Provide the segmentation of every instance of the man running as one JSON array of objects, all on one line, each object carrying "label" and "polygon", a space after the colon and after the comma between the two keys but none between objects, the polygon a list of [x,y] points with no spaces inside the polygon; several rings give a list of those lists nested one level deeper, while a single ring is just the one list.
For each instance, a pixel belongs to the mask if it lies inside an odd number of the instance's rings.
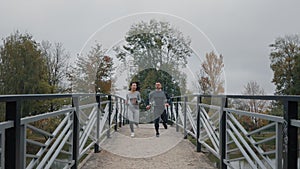
[{"label": "man running", "polygon": [[162,90],[162,86],[160,82],[159,81],[155,83],[155,87],[156,89],[149,94],[149,105],[146,106],[146,109],[150,109],[152,105],[153,106],[154,112],[154,124],[156,132],[156,137],[159,137],[160,133],[159,132],[159,126],[160,118],[162,119],[164,128],[167,129],[167,115],[165,109],[166,106],[169,106],[165,92]]}]

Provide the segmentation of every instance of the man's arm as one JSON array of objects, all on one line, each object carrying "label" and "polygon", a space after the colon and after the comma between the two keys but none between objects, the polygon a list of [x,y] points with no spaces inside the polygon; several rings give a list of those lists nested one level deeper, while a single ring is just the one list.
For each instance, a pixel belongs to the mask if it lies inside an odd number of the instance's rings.
[{"label": "man's arm", "polygon": [[165,106],[167,106],[168,108],[169,104],[169,99],[170,99],[167,93],[164,91],[165,99]]},{"label": "man's arm", "polygon": [[151,103],[153,99],[152,96],[152,92],[149,93],[148,102],[146,108],[147,110],[151,108]]}]

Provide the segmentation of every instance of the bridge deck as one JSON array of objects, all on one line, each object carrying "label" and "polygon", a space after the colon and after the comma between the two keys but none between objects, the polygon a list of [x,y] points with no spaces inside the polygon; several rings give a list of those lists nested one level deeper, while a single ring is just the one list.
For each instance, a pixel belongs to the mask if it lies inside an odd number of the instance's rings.
[{"label": "bridge deck", "polygon": [[155,137],[155,133],[153,124],[140,124],[138,129],[135,125],[135,138],[130,138],[130,130],[128,125],[124,126],[110,136],[112,137],[105,140],[100,146],[104,149],[99,153],[91,153],[90,158],[86,161],[82,162],[82,169],[98,168],[107,169],[117,168],[120,169],[126,169],[130,168],[132,169],[149,168],[164,169],[168,168],[180,169],[185,168],[189,169],[204,168],[210,169],[214,168],[207,158],[204,154],[195,152],[196,147],[187,140],[182,140],[183,136],[180,132],[176,132],[174,127],[169,127],[166,131],[164,128],[160,128],[160,138]]}]

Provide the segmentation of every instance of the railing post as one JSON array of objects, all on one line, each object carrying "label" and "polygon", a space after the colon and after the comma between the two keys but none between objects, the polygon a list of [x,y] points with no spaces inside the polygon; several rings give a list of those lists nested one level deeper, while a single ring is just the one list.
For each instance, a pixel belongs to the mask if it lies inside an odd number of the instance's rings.
[{"label": "railing post", "polygon": [[187,99],[188,99],[186,95],[184,98],[184,128],[183,126],[184,130],[184,139],[187,139],[187,133],[186,129],[187,123]]},{"label": "railing post", "polygon": [[79,137],[80,127],[79,118],[80,114],[79,107],[79,96],[73,96],[72,99],[72,106],[75,107],[75,110],[73,114],[73,147],[72,158],[74,161],[74,166],[73,164],[72,169],[77,169],[79,162],[78,157],[79,159]]},{"label": "railing post", "polygon": [[108,123],[107,138],[111,137],[110,136],[111,121],[112,107],[112,100],[111,95],[108,95],[109,104],[109,108]]},{"label": "railing post", "polygon": [[101,130],[100,132],[100,108],[101,104],[100,103],[101,101],[100,94],[97,94],[96,96],[96,100],[98,104],[97,107],[96,126],[97,130],[96,128],[96,138],[97,140],[94,146],[94,153],[96,153],[100,152],[99,142],[100,134]]},{"label": "railing post", "polygon": [[14,121],[14,127],[10,128],[5,131],[5,168],[14,169],[24,168],[25,164],[24,159],[25,155],[24,148],[24,140],[22,140],[27,138],[21,138],[21,109],[20,111],[21,105],[20,100],[16,100],[18,101],[10,101],[6,102],[6,121]]},{"label": "railing post", "polygon": [[219,149],[220,159],[220,169],[227,169],[227,165],[224,162],[224,161],[226,158],[226,134],[227,136],[226,131],[227,133],[226,128],[226,111],[224,111],[224,107],[225,109],[228,105],[228,99],[226,97],[222,97],[222,99],[220,111],[220,123],[219,127],[220,135],[219,143],[220,151]]},{"label": "railing post", "polygon": [[284,168],[293,169],[297,169],[297,163],[298,155],[297,156],[298,149],[298,128],[291,125],[291,119],[298,119],[298,102],[294,101],[286,101],[284,105],[285,112],[284,113],[284,118],[287,123],[287,144],[284,161]]},{"label": "railing post", "polygon": [[122,100],[123,99],[119,98],[118,104],[120,104],[119,118],[119,127],[122,127]]},{"label": "railing post", "polygon": [[171,114],[170,119],[171,123],[170,121],[171,125],[173,125],[174,116],[173,112],[174,114],[173,109],[173,101],[174,100],[170,99],[170,108]]},{"label": "railing post", "polygon": [[282,162],[283,143],[283,139],[282,135],[283,131],[283,127],[282,123],[276,122],[276,152],[275,156],[276,154],[275,168],[278,169],[282,169],[283,167]]},{"label": "railing post", "polygon": [[179,102],[180,98],[178,96],[176,99],[176,106],[175,104],[176,108],[175,106],[176,116],[176,132],[180,131],[179,130],[178,119],[179,121],[178,116],[178,110]]},{"label": "railing post", "polygon": [[199,108],[201,101],[201,96],[197,96],[196,113],[197,111],[197,152],[201,152],[201,144],[199,140],[200,138],[201,124],[200,117],[201,119],[200,112],[200,106]]},{"label": "railing post", "polygon": [[116,108],[115,112],[116,111],[114,119],[115,119],[115,123],[114,130],[117,131],[118,125],[117,120],[118,120],[117,116],[118,118],[118,99],[115,95],[115,102],[116,100],[115,107],[116,105],[115,110]]},{"label": "railing post", "polygon": [[125,112],[126,114],[126,109],[125,102],[126,101],[122,100],[123,104],[122,102],[122,117],[123,121],[122,119],[123,123],[123,127],[125,125],[125,121],[127,119],[123,117],[126,117],[125,114],[126,116]]}]

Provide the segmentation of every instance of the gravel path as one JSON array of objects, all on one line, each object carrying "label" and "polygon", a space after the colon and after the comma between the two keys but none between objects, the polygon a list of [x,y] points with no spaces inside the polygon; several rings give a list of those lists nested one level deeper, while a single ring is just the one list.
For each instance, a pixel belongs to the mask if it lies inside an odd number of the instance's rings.
[{"label": "gravel path", "polygon": [[182,139],[183,135],[179,132],[176,132],[174,127],[170,127],[166,130],[162,128],[160,130],[161,134],[159,138],[154,137],[155,131],[154,133],[153,124],[148,125],[141,125],[135,129],[135,138],[129,138],[130,132],[128,126],[125,126],[116,132],[112,134],[111,138],[105,140],[101,146],[104,149],[99,153],[92,153],[87,161],[83,161],[81,169],[86,169],[96,168],[107,169],[176,169],[211,169],[215,168],[203,153],[199,153],[195,152],[196,148],[194,145],[187,140]]}]

